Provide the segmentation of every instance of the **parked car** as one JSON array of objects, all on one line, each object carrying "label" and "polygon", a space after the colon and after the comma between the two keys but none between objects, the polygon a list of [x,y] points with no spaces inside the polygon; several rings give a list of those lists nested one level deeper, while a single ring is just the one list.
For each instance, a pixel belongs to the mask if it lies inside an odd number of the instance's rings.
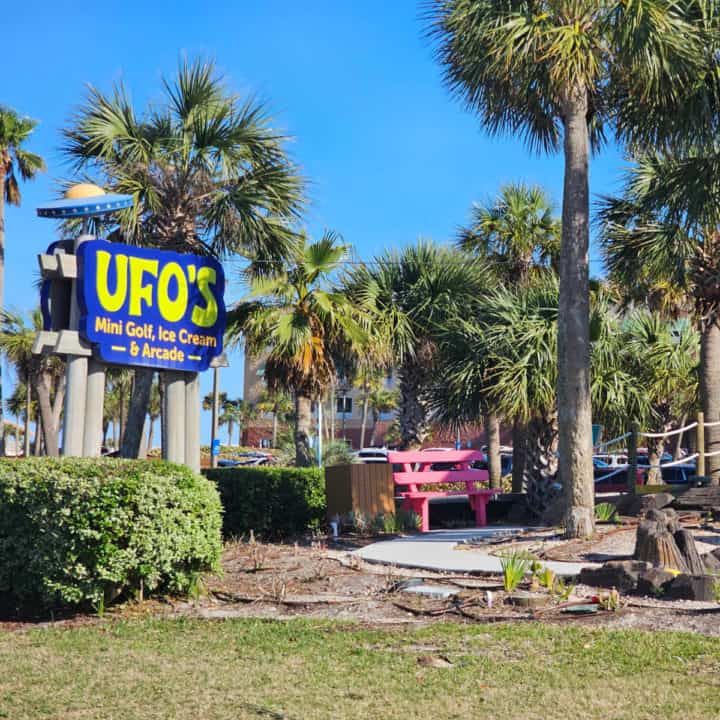
[{"label": "parked car", "polygon": [[354,453],[353,454],[358,461],[364,463],[388,463],[388,449],[384,447],[370,447],[368,448],[364,448]]},{"label": "parked car", "polygon": [[272,464],[275,459],[271,454],[257,451],[249,451],[240,453],[231,458],[226,458],[218,460],[218,467],[258,466],[263,465]]}]

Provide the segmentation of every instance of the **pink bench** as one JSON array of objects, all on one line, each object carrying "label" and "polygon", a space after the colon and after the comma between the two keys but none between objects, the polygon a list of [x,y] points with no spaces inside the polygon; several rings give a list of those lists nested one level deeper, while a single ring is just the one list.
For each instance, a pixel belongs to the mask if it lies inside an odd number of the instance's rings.
[{"label": "pink bench", "polygon": [[[402,471],[393,473],[397,495],[403,499],[402,510],[412,510],[420,516],[422,521],[421,531],[426,533],[429,529],[429,502],[431,498],[467,495],[478,526],[485,526],[487,522],[486,507],[494,495],[499,494],[500,490],[478,488],[476,483],[488,481],[488,471],[470,469],[471,463],[483,460],[482,453],[471,450],[442,452],[429,451],[392,451],[388,453],[388,462],[402,466]],[[448,483],[464,483],[465,490],[419,490],[420,486]],[[454,470],[431,470],[431,465],[440,464],[453,464]]]}]

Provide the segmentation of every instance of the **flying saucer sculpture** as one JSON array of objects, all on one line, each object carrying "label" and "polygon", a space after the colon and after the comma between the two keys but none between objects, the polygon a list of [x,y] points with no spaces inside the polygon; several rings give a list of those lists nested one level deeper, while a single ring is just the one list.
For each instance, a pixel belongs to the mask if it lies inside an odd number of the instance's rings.
[{"label": "flying saucer sculpture", "polygon": [[66,191],[62,200],[51,202],[37,209],[38,216],[59,219],[98,216],[128,208],[133,205],[133,199],[131,195],[117,194],[106,194],[104,190],[96,185],[85,183],[81,183],[71,187]]}]

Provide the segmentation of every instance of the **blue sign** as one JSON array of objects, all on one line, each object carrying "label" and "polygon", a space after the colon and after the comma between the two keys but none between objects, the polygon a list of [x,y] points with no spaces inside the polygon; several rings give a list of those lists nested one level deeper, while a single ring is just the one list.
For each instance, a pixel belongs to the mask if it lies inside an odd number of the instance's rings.
[{"label": "blue sign", "polygon": [[224,301],[224,275],[221,265],[212,258],[130,246],[98,240],[81,243],[78,249],[78,299],[81,309],[80,334],[95,346],[102,360],[122,365],[145,366],[190,372],[207,370],[210,360],[222,352],[226,315]]},{"label": "blue sign", "polygon": [[220,454],[221,447],[221,443],[219,438],[217,438],[212,441],[211,451],[211,455],[214,456],[219,456]]}]

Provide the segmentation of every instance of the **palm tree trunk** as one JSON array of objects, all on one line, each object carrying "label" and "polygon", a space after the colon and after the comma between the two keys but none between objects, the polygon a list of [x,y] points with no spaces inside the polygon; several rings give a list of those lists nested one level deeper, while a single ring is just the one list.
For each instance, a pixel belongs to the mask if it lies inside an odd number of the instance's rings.
[{"label": "palm tree trunk", "polygon": [[139,458],[147,454],[142,452],[142,441],[145,422],[149,407],[152,385],[155,371],[150,368],[136,368],[135,373],[125,431],[123,435],[120,456],[126,458]]},{"label": "palm tree trunk", "polygon": [[232,446],[232,439],[234,428],[234,422],[230,419],[227,424],[228,426],[228,446]]},{"label": "palm tree trunk", "polygon": [[373,411],[372,413],[373,423],[371,435],[370,440],[370,447],[374,447],[376,440],[376,433],[377,425],[379,418],[379,413]]},{"label": "palm tree trunk", "polygon": [[313,464],[309,441],[311,428],[311,399],[308,397],[296,392],[295,403],[295,436],[296,458],[296,466],[301,467],[309,467]]},{"label": "palm tree trunk", "polygon": [[484,417],[488,464],[489,478],[489,486],[493,489],[498,489],[502,487],[502,479],[500,449],[500,429],[498,416],[493,413],[488,413]]},{"label": "palm tree trunk", "polygon": [[275,407],[273,412],[272,429],[272,447],[275,448],[277,447],[278,425],[278,420],[277,407]]},{"label": "palm tree trunk", "polygon": [[63,374],[57,380],[58,384],[53,403],[52,411],[53,421],[53,430],[55,434],[57,444],[59,445],[59,435],[64,404],[65,392],[66,388],[65,381],[65,374]]},{"label": "palm tree trunk", "polygon": [[[680,460],[682,453],[682,445],[684,437],[684,431],[680,431],[675,437],[675,443],[673,451],[673,460]],[[684,413],[681,418],[680,423],[680,427],[684,427],[687,421],[687,413]]]},{"label": "palm tree trunk", "polygon": [[242,447],[242,430],[243,428],[242,423],[238,423],[238,447]]},{"label": "palm tree trunk", "polygon": [[41,416],[42,420],[43,434],[46,451],[48,456],[55,457],[59,456],[58,447],[58,439],[55,431],[53,419],[53,411],[50,399],[50,395],[51,379],[47,373],[42,373],[39,378],[36,389]]},{"label": "palm tree trunk", "polygon": [[398,374],[399,378],[400,396],[398,408],[401,440],[400,449],[405,450],[420,447],[425,440],[428,434],[428,407],[422,396],[426,382],[426,373],[423,367],[417,363],[410,361],[403,364]]},{"label": "palm tree trunk", "polygon": [[34,441],[33,455],[37,457],[40,455],[41,449],[41,444],[43,432],[42,427],[42,422],[41,417],[38,412],[36,415],[36,427]]},{"label": "palm tree trunk", "polygon": [[647,474],[647,485],[657,485],[662,484],[662,472],[659,466],[664,447],[664,443],[662,439],[650,438],[648,441],[648,465],[650,465]]},{"label": "palm tree trunk", "polygon": [[331,386],[330,405],[330,440],[334,442],[336,435],[336,420],[337,408],[336,387],[334,381]]},{"label": "palm tree trunk", "polygon": [[154,433],[155,418],[150,417],[147,440],[147,447],[148,451],[152,450],[152,445]]},{"label": "palm tree trunk", "polygon": [[529,509],[540,517],[548,509],[558,495],[557,483],[558,463],[557,449],[558,445],[558,431],[557,416],[553,414],[548,416],[535,418],[527,425],[525,482]]},{"label": "palm tree trunk", "polygon": [[24,430],[24,457],[29,457],[30,453],[30,422],[32,403],[32,385],[29,376],[26,381],[25,413]]},{"label": "palm tree trunk", "polygon": [[589,322],[589,151],[587,119],[587,92],[583,89],[571,89],[563,102],[565,167],[563,199],[558,328],[558,408],[559,430],[559,475],[566,494],[565,533],[570,538],[588,537],[594,533],[594,483],[592,457],[592,429],[589,366],[590,355]]},{"label": "palm tree trunk", "polygon": [[512,493],[522,493],[524,490],[524,476],[526,459],[527,427],[516,419],[513,424],[512,441],[513,445],[512,468]]},{"label": "palm tree trunk", "polygon": [[119,393],[119,442],[121,446],[124,442],[124,439],[126,430],[127,418],[127,405],[125,387],[121,386]]},{"label": "palm tree trunk", "polygon": [[361,426],[360,439],[360,450],[365,446],[365,438],[368,414],[369,400],[369,390],[367,386],[363,389],[365,390],[363,399],[362,412]]},{"label": "palm tree trunk", "polygon": [[[711,320],[703,327],[701,337],[700,382],[700,393],[705,422],[714,422],[720,420],[720,319]],[[720,426],[705,428],[705,452],[710,453],[720,450]],[[720,456],[706,457],[706,475],[710,477],[713,485],[720,485]]]}]

